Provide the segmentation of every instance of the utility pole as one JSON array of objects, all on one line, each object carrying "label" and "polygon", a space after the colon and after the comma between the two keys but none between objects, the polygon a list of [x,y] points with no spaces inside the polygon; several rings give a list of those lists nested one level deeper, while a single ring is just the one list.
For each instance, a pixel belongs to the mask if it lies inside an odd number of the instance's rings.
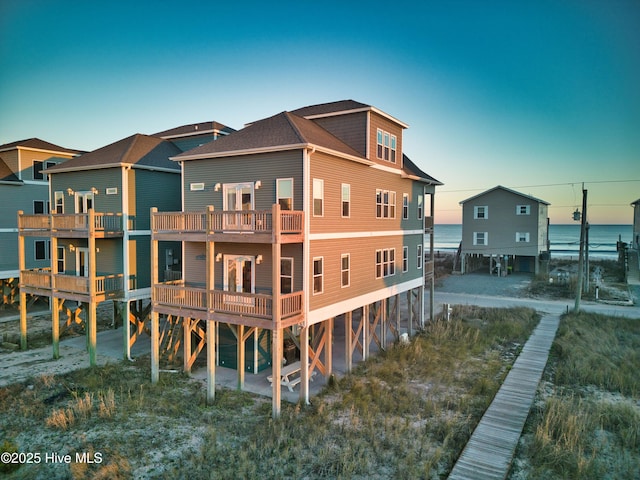
[{"label": "utility pole", "polygon": [[579,312],[583,281],[584,271],[584,262],[585,240],[586,231],[587,197],[587,190],[584,189],[584,183],[582,190],[583,195],[582,206],[581,222],[580,245],[579,253],[578,276],[576,291],[576,295],[574,312]]}]

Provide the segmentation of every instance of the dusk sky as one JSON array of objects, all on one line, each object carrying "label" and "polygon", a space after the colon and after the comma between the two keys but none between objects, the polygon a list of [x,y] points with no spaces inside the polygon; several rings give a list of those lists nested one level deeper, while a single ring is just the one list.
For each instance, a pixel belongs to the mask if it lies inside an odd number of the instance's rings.
[{"label": "dusk sky", "polygon": [[571,214],[581,203],[582,181],[589,191],[589,218],[590,223],[632,223],[631,202],[640,198],[640,0],[521,1],[271,2],[225,2],[0,0],[0,144],[35,137],[69,148],[93,150],[135,133],[152,133],[184,124],[214,120],[238,129],[248,122],[307,105],[349,99],[375,106],[410,125],[404,136],[404,151],[422,169],[445,184],[436,193],[436,223],[461,223],[460,201],[500,184],[550,202],[551,223],[572,223]]}]

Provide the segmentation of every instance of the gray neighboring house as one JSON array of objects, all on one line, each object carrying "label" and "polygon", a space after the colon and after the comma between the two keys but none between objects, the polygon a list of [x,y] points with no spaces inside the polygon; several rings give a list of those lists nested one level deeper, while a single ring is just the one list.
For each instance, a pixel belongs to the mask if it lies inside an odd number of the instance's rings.
[{"label": "gray neighboring house", "polygon": [[[0,145],[0,290],[2,294],[2,304],[13,304],[17,302],[18,282],[19,273],[17,253],[18,241],[17,214],[18,210],[33,214],[49,213],[49,193],[48,184],[44,169],[64,162],[82,153],[78,150],[61,147],[37,138],[32,138]],[[46,238],[31,237],[25,246],[25,261],[29,268],[43,267],[49,265],[49,246]]]},{"label": "gray neighboring house", "polygon": [[540,273],[540,259],[548,258],[549,251],[548,232],[548,202],[501,186],[497,186],[460,202],[463,208],[463,215],[461,252],[461,272],[466,273],[482,268],[489,259],[489,272],[504,275],[511,272],[523,272]]},{"label": "gray neighboring house", "polygon": [[634,207],[633,220],[633,231],[632,248],[639,250],[640,248],[640,198],[630,204]]}]

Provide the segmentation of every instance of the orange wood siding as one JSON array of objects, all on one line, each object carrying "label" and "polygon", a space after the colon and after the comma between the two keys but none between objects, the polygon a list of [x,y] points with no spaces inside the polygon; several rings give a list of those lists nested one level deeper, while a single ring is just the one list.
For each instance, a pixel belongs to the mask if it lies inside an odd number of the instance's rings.
[{"label": "orange wood siding", "polygon": [[[419,278],[423,275],[423,270],[417,269],[417,245],[422,242],[422,235],[413,235],[409,236],[393,236],[383,237],[318,240],[311,241],[309,279],[310,291],[308,295],[311,310],[328,306],[335,303]],[[395,248],[395,274],[384,278],[376,278],[376,250]],[[324,290],[322,294],[313,294],[313,261],[314,257],[323,257],[324,267]],[[341,287],[341,254],[350,254],[350,287]],[[402,273],[403,246],[408,246],[408,272]]]},{"label": "orange wood siding", "polygon": [[[310,206],[310,233],[386,231],[397,230],[416,230],[422,228],[423,223],[417,216],[417,200],[418,192],[422,191],[421,184],[408,179],[401,178],[399,174],[384,171],[365,165],[317,152],[311,155],[310,177],[312,182],[314,178],[324,179],[324,213],[322,217],[313,216],[312,202]],[[376,189],[395,191],[396,197],[395,219],[376,217]],[[351,197],[350,218],[342,218],[341,186],[344,182],[350,184]],[[402,220],[402,205],[403,193],[409,194],[409,215],[407,220]],[[311,203],[314,195],[309,195]]]}]

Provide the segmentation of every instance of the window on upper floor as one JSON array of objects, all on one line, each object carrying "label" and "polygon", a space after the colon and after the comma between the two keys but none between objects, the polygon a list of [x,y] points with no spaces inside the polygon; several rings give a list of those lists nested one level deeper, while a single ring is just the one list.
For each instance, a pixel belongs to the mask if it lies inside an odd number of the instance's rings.
[{"label": "window on upper floor", "polygon": [[350,284],[350,254],[341,254],[341,287],[348,287]]},{"label": "window on upper floor", "polygon": [[528,243],[530,240],[530,236],[529,232],[516,232],[516,242],[519,243]]},{"label": "window on upper floor", "polygon": [[276,188],[277,202],[280,206],[281,210],[293,210],[293,178],[286,178],[282,179],[276,179]]},{"label": "window on upper floor", "polygon": [[516,208],[516,215],[530,215],[530,205],[517,205]]},{"label": "window on upper floor", "polygon": [[57,273],[63,274],[65,270],[65,248],[64,246],[60,246],[58,247],[57,248]]},{"label": "window on upper floor", "polygon": [[419,194],[417,198],[417,205],[418,219],[422,219],[423,217],[423,208],[424,196],[421,194]]},{"label": "window on upper floor", "polygon": [[313,294],[319,294],[323,293],[323,279],[324,275],[323,268],[323,257],[315,257],[313,260]]},{"label": "window on upper floor", "polygon": [[395,218],[396,200],[396,193],[392,191],[380,189],[376,189],[376,218]]},{"label": "window on upper floor", "polygon": [[281,260],[281,294],[287,294],[293,292],[293,258],[287,257],[283,257]]},{"label": "window on upper floor", "polygon": [[55,213],[58,214],[63,214],[64,212],[64,192],[60,191],[55,191],[54,194]]},{"label": "window on upper floor", "polygon": [[473,237],[473,245],[485,246],[488,245],[488,232],[474,232]]},{"label": "window on upper floor", "polygon": [[488,206],[474,206],[474,219],[487,219],[488,217]]},{"label": "window on upper floor", "polygon": [[407,246],[403,246],[403,255],[402,266],[402,270],[405,274],[408,271],[409,267],[408,268],[409,261],[408,248]]},{"label": "window on upper floor", "polygon": [[36,240],[34,246],[35,250],[34,255],[35,253],[35,260],[45,260],[49,258],[50,241],[40,240]]},{"label": "window on upper floor", "polygon": [[409,216],[409,194],[405,193],[403,193],[403,207],[402,218],[406,220]]},{"label": "window on upper floor", "polygon": [[381,129],[377,129],[377,157],[384,160],[392,163],[396,163],[397,137]]},{"label": "window on upper floor", "polygon": [[423,255],[423,245],[418,244],[420,245],[417,245],[417,268],[422,270],[424,258]]},{"label": "window on upper floor", "polygon": [[376,250],[376,278],[384,278],[395,275],[395,248],[390,248],[388,249],[384,249]]},{"label": "window on upper floor", "polygon": [[344,219],[350,217],[350,184],[342,184],[341,189],[341,198],[342,196],[341,204],[342,208],[341,215]]},{"label": "window on upper floor", "polygon": [[324,180],[320,179],[313,179],[313,216],[323,216],[324,192]]},{"label": "window on upper floor", "polygon": [[33,204],[34,206],[33,210],[34,214],[44,214],[45,212],[45,208],[46,202],[41,200],[34,200]]},{"label": "window on upper floor", "polygon": [[33,180],[47,180],[43,172],[44,168],[49,168],[57,164],[51,161],[41,161],[33,160]]}]

